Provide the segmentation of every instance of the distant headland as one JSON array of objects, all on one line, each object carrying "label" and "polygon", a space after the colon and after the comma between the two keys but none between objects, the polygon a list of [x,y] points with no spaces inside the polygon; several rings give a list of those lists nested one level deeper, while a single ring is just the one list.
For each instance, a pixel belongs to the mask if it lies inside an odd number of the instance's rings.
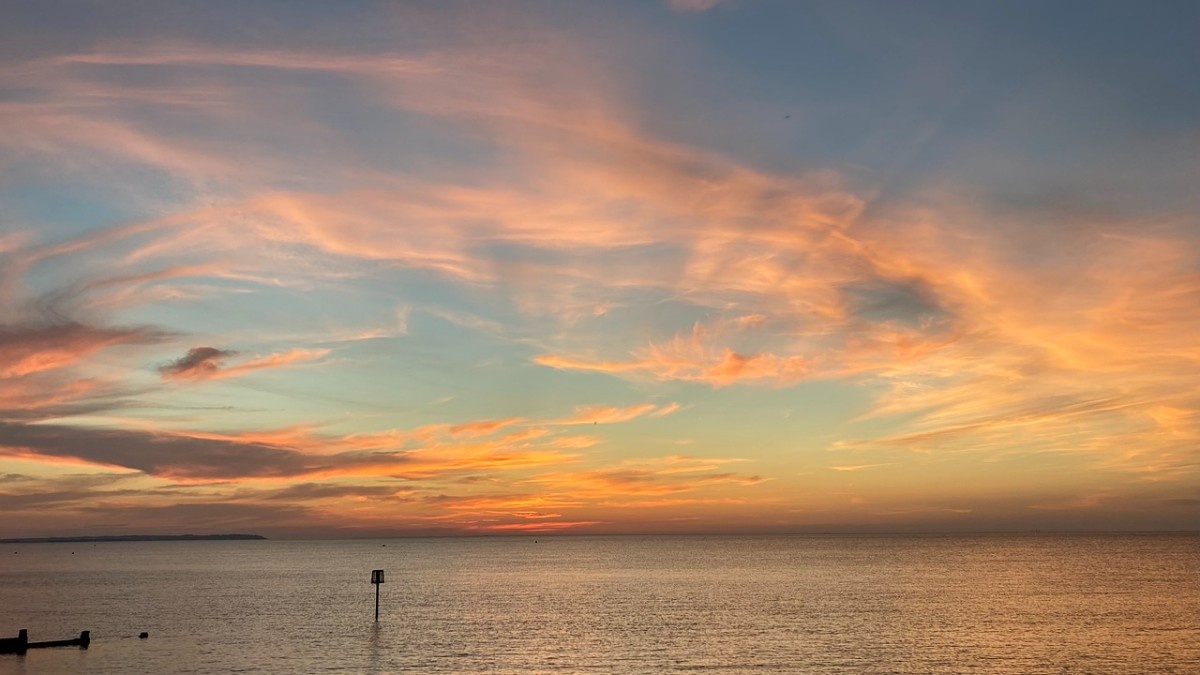
[{"label": "distant headland", "polygon": [[255,534],[220,534],[198,535],[193,534],[175,535],[164,535],[137,534],[133,535],[83,536],[49,537],[25,538],[8,538],[0,539],[0,544],[57,543],[131,542],[164,541],[204,541],[227,540],[264,540],[268,538]]}]

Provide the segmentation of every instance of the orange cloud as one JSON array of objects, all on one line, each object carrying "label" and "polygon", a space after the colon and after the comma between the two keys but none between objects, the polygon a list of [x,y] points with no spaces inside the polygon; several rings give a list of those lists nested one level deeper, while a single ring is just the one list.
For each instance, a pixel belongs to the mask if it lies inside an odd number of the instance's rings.
[{"label": "orange cloud", "polygon": [[598,524],[598,521],[546,521],[548,522],[525,523],[472,524],[467,530],[501,532],[548,532],[584,528]]},{"label": "orange cloud", "polygon": [[481,420],[455,425],[449,426],[449,433],[454,436],[460,436],[475,437],[488,435],[500,429],[522,422],[522,419],[513,417],[501,420]]},{"label": "orange cloud", "polygon": [[607,424],[626,422],[648,414],[660,413],[658,405],[646,403],[623,408],[607,406],[589,406],[577,407],[573,416],[552,423],[558,425]]},{"label": "orange cloud", "polygon": [[625,509],[653,509],[707,505],[738,505],[747,503],[748,500],[732,498],[712,498],[708,499],[698,498],[674,498],[667,497],[663,498],[636,500],[616,500],[602,502],[606,506]]},{"label": "orange cloud", "polygon": [[441,507],[457,511],[466,511],[486,513],[542,513],[534,509],[560,509],[578,506],[583,502],[555,495],[531,494],[527,495],[478,496],[457,497],[441,496],[428,500]]},{"label": "orange cloud", "polygon": [[844,472],[852,472],[885,466],[890,466],[894,464],[890,462],[888,463],[860,464],[854,465],[839,465],[829,466],[828,468],[835,471]]},{"label": "orange cloud", "polygon": [[679,403],[673,402],[664,406],[650,413],[650,417],[662,417],[670,415],[681,409],[682,407]]},{"label": "orange cloud", "polygon": [[725,485],[752,486],[765,481],[761,476],[747,476],[729,472],[719,473],[707,473],[711,462],[720,463],[727,460],[706,460],[699,458],[675,457],[656,462],[652,460],[627,463],[623,466],[591,470],[543,474],[530,478],[529,482],[545,486],[549,489],[591,500],[602,500],[620,496],[645,495],[668,495]]}]

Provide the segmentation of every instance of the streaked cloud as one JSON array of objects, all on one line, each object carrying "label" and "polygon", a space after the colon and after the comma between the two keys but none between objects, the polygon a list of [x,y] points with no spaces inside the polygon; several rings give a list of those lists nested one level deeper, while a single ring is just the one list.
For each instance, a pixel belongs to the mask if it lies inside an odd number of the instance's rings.
[{"label": "streaked cloud", "polygon": [[520,418],[510,418],[501,420],[479,420],[450,426],[448,430],[451,435],[456,436],[464,436],[473,437],[489,435],[499,430],[522,421]]},{"label": "streaked cloud", "polygon": [[67,367],[108,348],[123,345],[149,344],[163,341],[166,336],[165,332],[144,328],[110,328],[89,326],[72,322],[44,326],[22,325],[0,327],[0,378],[18,378]]},{"label": "streaked cloud", "polygon": [[647,415],[658,417],[665,416],[679,408],[678,404],[669,404],[663,407],[652,403],[644,403],[623,408],[608,406],[585,406],[577,407],[574,416],[553,422],[558,425],[602,424],[609,424],[626,422]]},{"label": "streaked cloud", "polygon": [[727,2],[729,0],[668,0],[668,5],[674,10],[681,12],[705,12],[719,5]]},{"label": "streaked cloud", "polygon": [[874,464],[842,465],[831,465],[828,468],[834,471],[845,472],[852,472],[892,465],[894,463],[876,463]]},{"label": "streaked cloud", "polygon": [[210,347],[190,348],[186,355],[158,369],[164,379],[200,380],[236,377],[254,371],[288,366],[315,361],[327,356],[332,350],[296,348],[287,351],[249,360],[232,366],[225,366],[225,360],[237,356],[238,352],[230,350],[222,350]]}]

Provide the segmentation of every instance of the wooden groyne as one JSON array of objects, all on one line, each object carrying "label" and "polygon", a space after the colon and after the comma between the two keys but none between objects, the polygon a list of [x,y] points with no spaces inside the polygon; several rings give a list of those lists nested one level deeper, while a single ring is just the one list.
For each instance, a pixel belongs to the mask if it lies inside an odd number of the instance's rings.
[{"label": "wooden groyne", "polygon": [[20,629],[17,638],[0,638],[0,653],[14,653],[21,654],[30,649],[56,647],[67,647],[76,646],[86,650],[90,644],[90,631],[82,631],[78,638],[72,639],[33,642],[29,641],[27,629]]}]

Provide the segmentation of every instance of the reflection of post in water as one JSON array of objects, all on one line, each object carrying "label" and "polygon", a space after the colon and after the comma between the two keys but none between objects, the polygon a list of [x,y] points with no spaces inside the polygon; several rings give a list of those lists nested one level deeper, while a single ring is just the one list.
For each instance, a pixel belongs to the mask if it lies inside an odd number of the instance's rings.
[{"label": "reflection of post in water", "polygon": [[379,587],[384,581],[384,570],[373,570],[371,574],[371,583],[375,585],[376,590],[375,595],[375,621],[378,622],[379,618]]},{"label": "reflection of post in water", "polygon": [[364,672],[375,673],[388,672],[380,667],[381,659],[381,647],[382,625],[377,622],[372,624],[371,632],[369,637],[368,650],[368,661]]}]

